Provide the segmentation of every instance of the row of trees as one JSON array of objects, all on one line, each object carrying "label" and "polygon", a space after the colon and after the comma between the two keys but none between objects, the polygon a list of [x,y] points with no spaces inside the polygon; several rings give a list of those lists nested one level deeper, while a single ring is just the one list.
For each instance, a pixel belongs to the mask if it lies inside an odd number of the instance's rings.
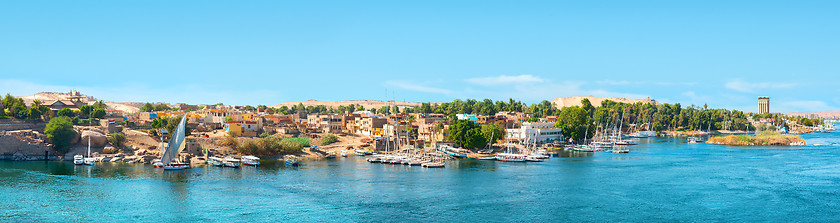
[{"label": "row of trees", "polygon": [[[37,120],[50,118],[50,111],[49,107],[43,104],[43,102],[37,99],[33,100],[28,108],[22,98],[13,97],[8,93],[1,99],[4,109],[0,110],[0,116],[10,116],[17,119]],[[78,110],[73,110],[66,108],[60,110],[53,115],[58,116],[62,116],[71,118],[78,117],[90,118],[89,114],[97,118],[103,118],[106,114],[105,110],[107,107],[104,102],[100,100],[92,105],[84,105]]]},{"label": "row of trees", "polygon": [[488,143],[492,144],[492,143],[504,138],[505,134],[504,128],[493,123],[482,125],[476,123],[468,120],[457,120],[449,126],[449,134],[446,139],[452,141],[465,148],[484,148]]},{"label": "row of trees", "polygon": [[146,102],[139,110],[139,112],[146,112],[163,111],[178,110],[178,108],[169,107],[169,106],[163,103],[153,104]]},{"label": "row of trees", "polygon": [[[693,105],[683,108],[679,103],[655,105],[647,103],[639,103],[631,104],[611,101],[607,100],[603,101],[600,107],[594,107],[588,99],[583,99],[581,108],[577,106],[563,108],[560,112],[555,126],[563,129],[563,135],[577,140],[582,139],[587,135],[592,137],[597,129],[618,127],[623,121],[622,131],[627,131],[632,129],[657,131],[670,130],[680,131],[703,130],[754,130],[755,128],[750,124],[747,113],[735,110],[719,109],[709,109],[707,105],[699,107]],[[779,119],[778,125],[783,126],[785,121],[778,115]]]}]

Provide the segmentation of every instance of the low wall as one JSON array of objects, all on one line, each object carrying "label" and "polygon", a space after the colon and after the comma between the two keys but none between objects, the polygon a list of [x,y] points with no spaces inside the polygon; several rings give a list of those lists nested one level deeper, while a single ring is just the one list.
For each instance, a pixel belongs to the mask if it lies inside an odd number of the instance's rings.
[{"label": "low wall", "polygon": [[38,129],[44,129],[46,125],[46,123],[41,122],[37,123],[27,122],[0,122],[0,131],[13,131],[17,130]]}]

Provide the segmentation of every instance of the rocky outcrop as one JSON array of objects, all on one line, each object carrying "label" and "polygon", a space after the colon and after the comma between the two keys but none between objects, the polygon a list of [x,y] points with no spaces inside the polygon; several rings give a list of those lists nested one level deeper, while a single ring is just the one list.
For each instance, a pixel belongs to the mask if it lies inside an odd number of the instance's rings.
[{"label": "rocky outcrop", "polygon": [[81,135],[81,143],[86,146],[87,146],[89,141],[88,138],[90,138],[90,143],[92,147],[103,147],[107,143],[107,139],[105,135],[103,133],[95,131],[83,131]]},{"label": "rocky outcrop", "polygon": [[0,136],[0,160],[32,161],[33,160],[59,160],[60,158],[50,144],[47,143],[42,139],[46,137],[37,132],[31,131],[21,131],[17,132],[7,132]]}]

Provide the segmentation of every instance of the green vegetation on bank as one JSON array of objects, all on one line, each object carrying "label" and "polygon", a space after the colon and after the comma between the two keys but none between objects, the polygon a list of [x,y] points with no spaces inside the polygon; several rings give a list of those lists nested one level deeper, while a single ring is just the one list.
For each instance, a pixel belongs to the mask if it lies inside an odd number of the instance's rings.
[{"label": "green vegetation on bank", "polygon": [[784,135],[774,131],[764,131],[755,136],[745,135],[739,135],[719,136],[713,137],[706,142],[712,144],[728,145],[751,146],[787,146],[793,144],[800,144],[804,145],[805,141],[798,136],[792,135]]},{"label": "green vegetation on bank", "polygon": [[45,132],[49,140],[54,144],[54,148],[60,153],[64,153],[70,148],[73,138],[77,137],[76,132],[73,128],[73,125],[70,118],[64,117],[55,117],[50,120],[45,129]]},{"label": "green vegetation on bank", "polygon": [[229,136],[222,139],[219,143],[219,145],[233,147],[238,153],[259,156],[271,156],[279,154],[300,153],[305,146],[309,146],[309,140],[306,138],[282,138],[271,136],[264,138],[250,139],[240,143],[238,139],[231,136]]},{"label": "green vegetation on bank", "polygon": [[[712,109],[704,105],[703,107],[691,106],[683,108],[679,103],[654,105],[647,103],[640,103],[630,104],[606,100],[602,102],[600,107],[594,107],[588,99],[582,99],[582,107],[567,107],[562,109],[555,126],[563,129],[563,135],[579,140],[586,136],[593,137],[596,129],[619,126],[623,122],[623,130],[627,131],[635,125],[635,129],[656,131],[671,130],[681,131],[702,130],[747,130],[751,131],[756,129],[749,122],[747,113],[735,110],[719,109]],[[781,115],[773,117],[780,125],[784,125],[784,120]]]},{"label": "green vegetation on bank", "polygon": [[320,145],[324,146],[327,145],[337,142],[337,136],[333,134],[328,134],[321,138]]}]

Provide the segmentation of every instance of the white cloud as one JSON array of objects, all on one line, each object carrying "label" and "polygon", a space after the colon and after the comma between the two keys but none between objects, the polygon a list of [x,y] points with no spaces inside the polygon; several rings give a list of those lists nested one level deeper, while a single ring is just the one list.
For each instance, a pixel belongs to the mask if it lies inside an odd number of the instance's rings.
[{"label": "white cloud", "polygon": [[737,91],[741,92],[750,93],[755,93],[760,90],[773,89],[785,89],[794,87],[798,84],[794,83],[784,83],[762,82],[748,82],[738,79],[727,82],[725,85],[726,88]]},{"label": "white cloud", "polygon": [[655,82],[643,81],[634,81],[622,80],[618,81],[614,80],[601,80],[594,83],[601,85],[624,86],[634,85],[637,86],[655,85],[660,86],[691,86],[697,84],[692,82],[667,82],[659,81]]},{"label": "white cloud", "polygon": [[427,93],[450,94],[452,91],[445,89],[426,86],[416,83],[412,83],[405,81],[390,80],[385,82],[385,86],[391,86],[407,90]]},{"label": "white cloud", "polygon": [[515,76],[499,75],[501,76],[490,77],[486,77],[470,78],[466,80],[469,83],[485,86],[492,86],[510,84],[518,84],[541,83],[546,81],[539,77],[531,75],[521,75]]}]

